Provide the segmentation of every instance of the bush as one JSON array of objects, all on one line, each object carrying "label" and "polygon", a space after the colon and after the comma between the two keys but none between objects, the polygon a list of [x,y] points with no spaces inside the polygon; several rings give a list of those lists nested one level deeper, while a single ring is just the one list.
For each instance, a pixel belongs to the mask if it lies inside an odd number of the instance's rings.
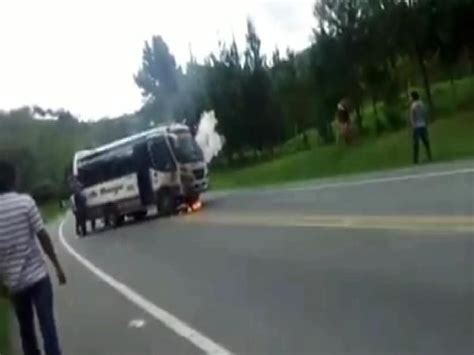
[{"label": "bush", "polygon": [[34,186],[31,193],[35,200],[40,204],[42,204],[50,201],[58,197],[58,188],[50,181],[42,181]]},{"label": "bush", "polygon": [[377,118],[375,120],[374,126],[375,124],[375,131],[376,135],[380,135],[381,134],[386,130],[386,126],[384,122],[381,120]]},{"label": "bush", "polygon": [[400,108],[394,105],[392,106],[384,105],[383,110],[383,114],[386,122],[389,128],[393,130],[397,130],[401,128],[405,125],[405,121],[404,116]]}]

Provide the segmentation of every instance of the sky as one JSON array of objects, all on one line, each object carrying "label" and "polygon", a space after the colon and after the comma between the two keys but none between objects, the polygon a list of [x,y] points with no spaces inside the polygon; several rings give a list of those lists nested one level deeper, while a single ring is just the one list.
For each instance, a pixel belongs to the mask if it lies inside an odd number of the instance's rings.
[{"label": "sky", "polygon": [[240,48],[244,46],[247,17],[253,18],[262,43],[262,50],[269,56],[277,46],[282,53],[288,48],[299,51],[309,45],[315,20],[312,14],[313,0],[76,0],[0,0],[0,109],[6,110],[26,105],[37,105],[51,109],[65,108],[84,120],[112,117],[136,111],[142,103],[140,92],[132,77],[139,70],[144,42],[154,35],[161,35],[167,43],[179,64],[184,65],[190,57],[190,49],[197,59],[201,60],[217,49],[218,40],[230,41],[234,36]]}]

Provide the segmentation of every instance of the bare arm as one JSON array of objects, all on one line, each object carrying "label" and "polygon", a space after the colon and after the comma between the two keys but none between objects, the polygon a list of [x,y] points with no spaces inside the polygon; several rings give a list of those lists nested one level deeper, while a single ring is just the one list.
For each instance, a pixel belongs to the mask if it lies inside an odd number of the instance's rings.
[{"label": "bare arm", "polygon": [[39,242],[44,252],[48,257],[52,263],[56,271],[58,278],[60,284],[62,285],[66,283],[66,279],[65,274],[61,265],[58,259],[52,242],[48,232],[44,229],[41,229],[37,234]]}]

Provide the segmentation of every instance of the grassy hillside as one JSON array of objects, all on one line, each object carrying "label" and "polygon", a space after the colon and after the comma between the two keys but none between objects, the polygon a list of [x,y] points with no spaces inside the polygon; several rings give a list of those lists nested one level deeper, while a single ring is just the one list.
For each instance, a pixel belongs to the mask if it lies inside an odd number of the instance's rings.
[{"label": "grassy hillside", "polygon": [[[435,103],[437,116],[442,119],[445,118],[453,117],[455,113],[461,112],[474,111],[474,77],[467,77],[454,81],[454,91],[451,83],[447,82],[441,82],[433,85],[433,99]],[[376,128],[376,121],[372,105],[369,103],[363,107],[362,112],[364,118],[363,122],[367,135],[374,136]],[[304,149],[303,139],[301,135],[286,142],[278,151],[282,154],[290,154]],[[308,130],[308,141],[313,148],[319,144],[316,129]],[[404,96],[400,107],[401,115],[400,119],[406,122],[409,103]],[[384,118],[384,111],[382,103],[378,103],[377,108],[380,119],[385,126],[389,125]],[[422,94],[424,90],[417,88]]]},{"label": "grassy hillside", "polygon": [[[232,188],[280,183],[329,176],[401,167],[410,165],[412,160],[411,132],[408,128],[392,133],[385,133],[378,137],[374,135],[375,120],[372,106],[368,105],[363,109],[364,123],[370,133],[356,146],[347,147],[342,144],[322,147],[318,145],[318,138],[315,130],[308,131],[309,143],[313,149],[301,151],[304,145],[301,135],[287,142],[278,150],[280,157],[271,161],[241,168],[215,171],[212,176],[212,184],[214,188]],[[445,161],[470,157],[474,157],[474,146],[473,142],[474,132],[474,77],[468,77],[452,82],[443,82],[433,85],[433,97],[437,112],[436,120],[430,127],[431,142],[435,161]],[[408,102],[401,108],[401,112],[408,112]],[[379,117],[383,120],[382,107],[378,104]]]},{"label": "grassy hillside", "polygon": [[[411,164],[412,156],[411,138],[409,130],[405,130],[375,138],[366,139],[357,146],[347,147],[342,145],[323,147],[317,147],[311,150],[285,156],[270,162],[248,167],[238,170],[229,170],[214,173],[212,177],[213,188],[235,188],[245,186],[254,186],[266,184],[272,184],[334,175],[345,174],[401,167]],[[440,117],[430,128],[434,159],[436,161],[444,161],[474,156],[474,110],[469,110],[461,113]],[[422,148],[421,153],[425,153]]]}]

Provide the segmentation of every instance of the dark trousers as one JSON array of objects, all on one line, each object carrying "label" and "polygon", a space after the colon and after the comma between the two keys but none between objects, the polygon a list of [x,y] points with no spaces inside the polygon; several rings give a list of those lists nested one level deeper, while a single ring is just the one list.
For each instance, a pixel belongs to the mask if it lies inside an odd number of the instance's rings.
[{"label": "dark trousers", "polygon": [[21,339],[24,355],[41,355],[37,341],[34,323],[34,313],[36,313],[39,323],[41,332],[43,339],[44,351],[46,355],[60,355],[61,351],[59,345],[56,329],[53,308],[53,294],[52,285],[48,276],[28,288],[12,295],[12,300],[16,315],[19,323]]},{"label": "dark trousers", "polygon": [[419,161],[419,145],[420,141],[422,142],[426,151],[426,154],[429,161],[432,159],[431,150],[428,132],[427,127],[418,127],[413,129],[413,161],[416,165]]},{"label": "dark trousers", "polygon": [[76,234],[81,236],[85,236],[87,233],[87,222],[85,213],[81,210],[77,210],[75,214],[76,226]]}]

